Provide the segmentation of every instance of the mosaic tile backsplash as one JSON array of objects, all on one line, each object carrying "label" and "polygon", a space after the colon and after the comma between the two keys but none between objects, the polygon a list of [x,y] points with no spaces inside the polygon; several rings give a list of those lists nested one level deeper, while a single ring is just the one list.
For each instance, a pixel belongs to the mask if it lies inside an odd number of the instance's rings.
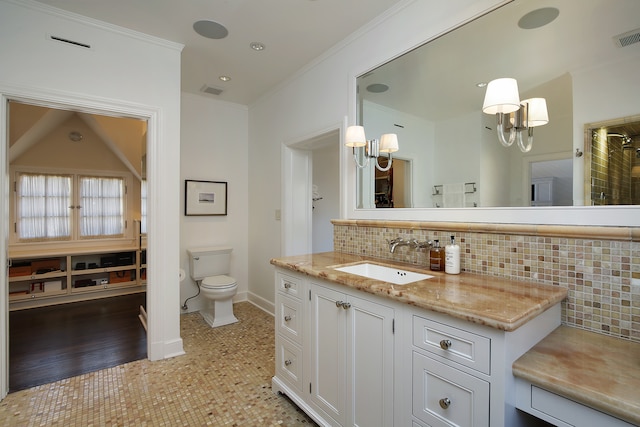
[{"label": "mosaic tile backsplash", "polygon": [[[461,249],[461,267],[463,272],[504,277],[564,287],[568,289],[568,299],[562,303],[562,324],[640,342],[640,242],[628,240],[601,240],[593,238],[547,237],[539,234],[535,235],[460,231],[460,226],[456,231],[416,228],[400,228],[378,224],[364,227],[359,220],[357,225],[346,225],[347,221],[334,222],[334,250],[348,253],[398,261],[428,267],[428,250],[399,246],[392,255],[387,241],[399,237],[421,241],[439,239],[443,247],[454,236]],[[566,233],[570,236],[576,233]]]}]

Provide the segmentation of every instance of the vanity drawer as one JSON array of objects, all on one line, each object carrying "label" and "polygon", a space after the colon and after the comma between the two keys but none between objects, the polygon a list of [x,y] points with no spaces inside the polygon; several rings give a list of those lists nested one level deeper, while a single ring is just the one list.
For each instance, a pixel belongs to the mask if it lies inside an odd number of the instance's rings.
[{"label": "vanity drawer", "polygon": [[555,425],[564,427],[577,426],[586,426],[631,427],[635,425],[609,415],[596,409],[589,407],[565,397],[539,387],[521,378],[516,378],[516,407],[521,410]]},{"label": "vanity drawer", "polygon": [[491,340],[486,337],[424,318],[417,316],[413,316],[413,344],[418,348],[486,374],[490,374],[490,356]]},{"label": "vanity drawer", "polygon": [[276,287],[278,291],[285,295],[288,295],[299,299],[302,291],[302,279],[280,273],[278,272],[276,276],[277,280]]},{"label": "vanity drawer", "polygon": [[303,363],[302,352],[300,348],[286,339],[281,337],[276,337],[276,347],[277,355],[276,359],[277,363],[277,377],[286,381],[299,392],[302,392],[302,365]]},{"label": "vanity drawer", "polygon": [[285,295],[277,295],[276,300],[276,319],[277,333],[281,334],[292,341],[301,345],[302,343],[302,328],[301,305],[300,301]]},{"label": "vanity drawer", "polygon": [[414,351],[412,360],[413,416],[430,426],[472,426],[476,427],[489,426],[489,383],[424,355]]}]

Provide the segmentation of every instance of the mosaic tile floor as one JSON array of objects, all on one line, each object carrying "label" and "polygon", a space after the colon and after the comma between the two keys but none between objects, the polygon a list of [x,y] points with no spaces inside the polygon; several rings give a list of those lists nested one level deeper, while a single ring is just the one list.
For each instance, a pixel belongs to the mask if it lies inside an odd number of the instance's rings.
[{"label": "mosaic tile floor", "polygon": [[240,322],[215,329],[209,328],[197,312],[181,316],[181,330],[186,355],[156,362],[142,360],[9,394],[0,404],[0,423],[4,426],[252,426],[313,426],[317,425],[285,397],[272,393],[270,384],[274,371],[274,321],[272,317],[247,302],[234,305],[234,311]]}]

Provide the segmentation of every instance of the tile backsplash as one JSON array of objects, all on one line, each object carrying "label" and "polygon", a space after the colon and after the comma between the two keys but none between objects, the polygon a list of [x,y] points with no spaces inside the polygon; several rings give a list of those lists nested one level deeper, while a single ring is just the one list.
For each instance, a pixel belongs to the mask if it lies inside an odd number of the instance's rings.
[{"label": "tile backsplash", "polygon": [[541,231],[540,227],[524,226],[513,226],[506,231],[494,226],[467,227],[460,224],[448,225],[444,223],[344,220],[338,220],[334,223],[334,251],[398,261],[428,267],[428,250],[399,246],[391,254],[388,241],[397,237],[422,241],[439,239],[442,247],[454,236],[461,249],[461,267],[464,272],[510,278],[568,288],[568,298],[562,304],[562,322],[567,325],[640,342],[640,243],[634,230],[626,228],[607,228],[603,238],[598,237],[600,227],[549,227]]}]

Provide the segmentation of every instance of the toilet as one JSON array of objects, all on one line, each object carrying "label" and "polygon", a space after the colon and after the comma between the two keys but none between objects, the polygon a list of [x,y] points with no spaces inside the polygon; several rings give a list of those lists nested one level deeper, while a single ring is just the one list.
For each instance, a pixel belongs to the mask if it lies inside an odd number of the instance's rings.
[{"label": "toilet", "polygon": [[187,250],[190,262],[190,274],[192,279],[196,281],[201,293],[204,297],[206,305],[200,312],[205,321],[212,327],[216,327],[234,323],[238,321],[233,312],[233,298],[237,291],[236,279],[227,275],[230,269],[231,247],[204,247]]}]

